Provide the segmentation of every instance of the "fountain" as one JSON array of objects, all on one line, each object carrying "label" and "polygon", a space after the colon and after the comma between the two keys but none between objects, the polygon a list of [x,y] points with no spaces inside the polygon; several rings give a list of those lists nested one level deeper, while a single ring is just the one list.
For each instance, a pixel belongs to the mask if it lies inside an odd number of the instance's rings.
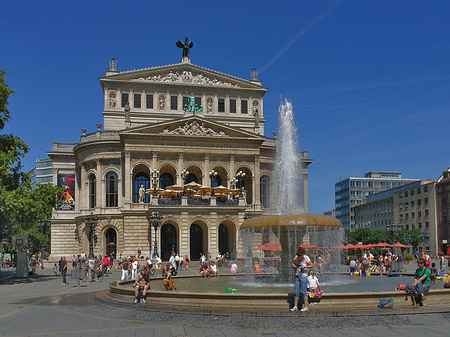
[{"label": "fountain", "polygon": [[[273,215],[250,218],[244,221],[240,228],[241,233],[248,247],[245,262],[249,266],[254,256],[253,252],[260,247],[257,257],[263,259],[262,267],[272,258],[280,253],[276,254],[281,244],[281,256],[277,267],[283,280],[289,279],[293,273],[291,262],[294,258],[298,245],[303,244],[307,248],[315,248],[315,253],[324,255],[328,267],[332,270],[338,267],[340,260],[340,248],[344,235],[343,226],[336,218],[320,215],[309,215],[305,214],[303,195],[303,168],[300,156],[297,131],[295,125],[292,103],[286,99],[279,106],[278,133],[275,168],[277,175],[273,186],[277,186],[270,198],[275,201],[276,207],[272,212]],[[268,247],[273,249],[260,249],[266,243],[271,243]]]}]

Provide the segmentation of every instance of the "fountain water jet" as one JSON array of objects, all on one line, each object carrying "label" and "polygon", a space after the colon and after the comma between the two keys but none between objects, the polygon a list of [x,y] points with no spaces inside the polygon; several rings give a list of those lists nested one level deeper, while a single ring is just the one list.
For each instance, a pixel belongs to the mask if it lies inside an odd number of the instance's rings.
[{"label": "fountain water jet", "polygon": [[[248,253],[245,260],[248,265],[252,258],[252,251],[256,245],[262,246],[264,236],[264,241],[270,240],[275,242],[273,247],[281,246],[281,254],[280,263],[277,267],[283,279],[289,278],[294,273],[290,266],[298,246],[303,243],[307,247],[314,248],[321,252],[326,257],[325,262],[333,269],[339,265],[340,259],[340,246],[343,240],[343,226],[336,218],[320,215],[310,215],[304,214],[305,210],[303,196],[303,164],[301,160],[298,142],[297,130],[295,124],[292,103],[286,99],[280,103],[278,125],[279,123],[276,155],[275,170],[277,174],[275,184],[277,188],[273,194],[277,207],[272,216],[262,216],[245,220],[240,229],[248,245]],[[274,252],[270,252],[269,256],[275,256]],[[254,233],[264,233],[259,235]]]}]

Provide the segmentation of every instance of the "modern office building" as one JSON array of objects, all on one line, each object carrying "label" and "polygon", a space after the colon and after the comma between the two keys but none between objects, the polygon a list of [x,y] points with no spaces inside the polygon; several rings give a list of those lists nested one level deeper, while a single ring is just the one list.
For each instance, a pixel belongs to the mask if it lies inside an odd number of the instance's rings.
[{"label": "modern office building", "polygon": [[[198,259],[200,253],[216,255],[218,251],[229,252],[233,259],[242,257],[247,250],[239,233],[239,229],[249,211],[254,216],[269,214],[274,203],[270,200],[274,177],[273,166],[277,139],[264,136],[264,109],[263,98],[267,90],[252,70],[250,80],[240,78],[192,64],[190,58],[184,55],[180,63],[127,71],[117,71],[117,61],[111,59],[106,75],[99,78],[104,97],[103,122],[92,132],[82,129],[79,141],[72,143],[54,143],[49,155],[53,162],[53,184],[65,188],[64,203],[54,212],[51,229],[51,247],[54,258],[79,252],[88,252],[92,243],[94,254],[136,254],[138,248],[146,255],[153,255],[154,248],[163,259],[168,259],[172,251]],[[303,197],[307,211],[307,187],[308,165],[312,162],[304,151],[299,156],[303,164]],[[91,235],[91,222],[86,218],[91,214],[98,219]],[[150,218],[156,210],[161,217],[159,225]],[[241,187],[244,195],[231,194]],[[219,188],[214,196],[211,192],[211,187]],[[186,195],[181,196],[187,183]]]},{"label": "modern office building", "polygon": [[37,184],[53,184],[53,169],[52,160],[49,158],[40,158],[42,159],[37,159],[35,165],[27,172],[31,174],[31,182],[34,189]]},{"label": "modern office building", "polygon": [[443,254],[450,255],[450,206],[449,202],[450,198],[450,168],[442,173],[437,182],[436,188],[437,210],[437,219],[438,245],[439,249]]},{"label": "modern office building", "polygon": [[[421,231],[423,238],[423,243],[419,245],[418,251],[427,251],[433,255],[437,255],[436,207],[434,195],[435,187],[435,181],[431,180],[422,180],[408,184],[381,192],[368,196],[365,203],[354,207],[355,216],[355,229],[362,228],[367,228],[373,230],[386,230],[386,225],[399,224],[405,229],[417,229]],[[405,252],[409,253],[409,249]]]},{"label": "modern office building", "polygon": [[342,223],[346,231],[353,231],[355,228],[355,215],[354,210],[355,206],[363,204],[366,202],[366,198],[372,194],[413,182],[418,180],[416,179],[403,179],[401,172],[394,172],[372,171],[365,174],[364,177],[352,177],[342,180],[335,184],[335,204],[336,216]]}]

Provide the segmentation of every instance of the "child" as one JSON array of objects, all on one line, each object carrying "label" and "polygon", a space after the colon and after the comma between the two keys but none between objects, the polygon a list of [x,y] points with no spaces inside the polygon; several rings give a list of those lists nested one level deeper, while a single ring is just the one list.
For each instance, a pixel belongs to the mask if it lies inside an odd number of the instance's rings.
[{"label": "child", "polygon": [[53,269],[54,275],[57,276],[58,276],[58,268],[56,263],[55,262]]},{"label": "child", "polygon": [[431,284],[435,284],[436,275],[438,275],[438,271],[437,271],[435,263],[434,262],[431,264],[430,273],[431,271],[430,278]]}]

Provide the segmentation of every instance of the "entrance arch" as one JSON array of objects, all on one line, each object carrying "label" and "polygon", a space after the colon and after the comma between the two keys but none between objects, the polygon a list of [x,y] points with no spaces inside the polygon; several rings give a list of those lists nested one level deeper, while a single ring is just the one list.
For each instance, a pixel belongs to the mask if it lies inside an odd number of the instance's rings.
[{"label": "entrance arch", "polygon": [[168,261],[170,257],[172,252],[177,252],[178,246],[177,234],[177,230],[175,226],[171,223],[167,223],[161,226],[161,233],[161,259],[164,261]]},{"label": "entrance arch", "polygon": [[232,220],[226,220],[221,222],[218,228],[218,243],[219,251],[223,254],[228,252],[231,258],[233,259],[237,258],[236,243],[236,226]]},{"label": "entrance arch", "polygon": [[106,247],[105,252],[106,256],[109,256],[112,252],[113,257],[116,258],[117,248],[117,234],[115,230],[116,229],[110,228],[106,231],[105,236]]},{"label": "entrance arch", "polygon": [[205,223],[197,221],[191,224],[190,229],[190,259],[196,261],[200,260],[200,252],[206,256],[207,256],[208,250],[208,231],[207,226]]}]

